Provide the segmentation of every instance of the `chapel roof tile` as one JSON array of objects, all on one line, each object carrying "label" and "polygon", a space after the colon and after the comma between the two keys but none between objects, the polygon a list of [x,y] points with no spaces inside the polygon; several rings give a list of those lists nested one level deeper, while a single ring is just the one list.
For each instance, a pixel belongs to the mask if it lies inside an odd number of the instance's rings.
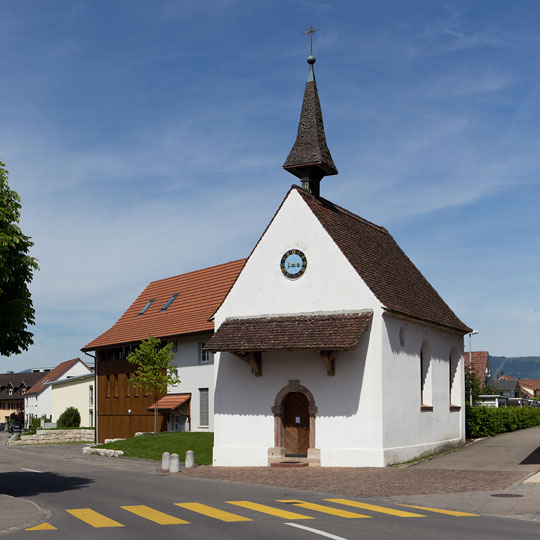
[{"label": "chapel roof tile", "polygon": [[300,187],[293,184],[292,189],[296,189],[322,225],[370,289],[387,310],[414,318],[451,328],[464,334],[472,330],[460,320],[398,245],[385,228],[376,225],[322,198],[316,198]]},{"label": "chapel roof tile", "polygon": [[364,332],[368,329],[372,316],[372,312],[358,312],[354,313],[343,313],[280,315],[242,318],[229,318],[225,320],[207,344],[205,349],[214,352],[222,351],[245,352],[280,350],[346,350],[355,348]]}]

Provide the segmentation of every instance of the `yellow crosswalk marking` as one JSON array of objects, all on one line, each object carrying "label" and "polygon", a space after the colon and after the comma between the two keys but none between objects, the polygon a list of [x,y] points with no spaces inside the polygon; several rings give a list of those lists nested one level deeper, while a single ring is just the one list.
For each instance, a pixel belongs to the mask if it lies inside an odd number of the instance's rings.
[{"label": "yellow crosswalk marking", "polygon": [[446,510],[427,507],[413,505],[401,504],[399,505],[402,506],[433,512],[445,514],[459,517],[474,516],[478,516],[478,514],[475,514],[457,511]]},{"label": "yellow crosswalk marking", "polygon": [[136,505],[134,506],[122,506],[122,508],[134,514],[159,524],[162,525],[167,525],[188,524],[189,522],[168,514],[162,512],[149,507],[145,505]]},{"label": "yellow crosswalk marking", "polygon": [[371,518],[371,516],[361,514],[344,510],[332,508],[328,506],[317,504],[299,500],[278,500],[278,502],[291,503],[298,507],[306,509],[333,515],[345,518],[353,519],[354,518]]},{"label": "yellow crosswalk marking", "polygon": [[124,525],[109,518],[89,508],[84,508],[80,509],[65,509],[68,513],[94,527],[95,528],[118,527],[124,527]]},{"label": "yellow crosswalk marking", "polygon": [[52,530],[57,530],[57,528],[52,525],[48,523],[42,523],[42,524],[29,528],[24,529],[27,531],[33,531]]},{"label": "yellow crosswalk marking", "polygon": [[288,511],[282,510],[277,508],[248,501],[226,501],[227,503],[235,505],[263,513],[279,517],[285,519],[289,520],[304,519],[314,519],[311,517],[307,516]]},{"label": "yellow crosswalk marking", "polygon": [[393,515],[401,517],[426,517],[425,515],[384,507],[360,502],[346,499],[323,499],[326,501],[355,507],[376,512]]},{"label": "yellow crosswalk marking", "polygon": [[189,503],[175,503],[175,505],[222,521],[227,522],[232,522],[253,521],[252,519],[228,512],[203,504],[194,502]]}]

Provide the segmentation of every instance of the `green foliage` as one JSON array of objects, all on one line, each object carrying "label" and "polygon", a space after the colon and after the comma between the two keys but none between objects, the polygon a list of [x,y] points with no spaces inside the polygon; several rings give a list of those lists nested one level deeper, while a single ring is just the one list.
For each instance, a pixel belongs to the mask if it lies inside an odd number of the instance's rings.
[{"label": "green foliage", "polygon": [[496,408],[483,406],[473,407],[466,405],[466,434],[467,438],[474,438],[487,437],[502,433],[531,427],[540,426],[540,408],[532,407],[524,407],[522,408],[517,406]]},{"label": "green foliage", "polygon": [[29,237],[23,234],[19,226],[21,204],[19,195],[8,187],[8,171],[0,160],[0,355],[8,356],[20,353],[28,348],[33,342],[33,334],[27,330],[28,326],[34,324],[34,310],[28,285],[32,280],[34,271],[38,269],[37,260],[28,254],[33,244]]},{"label": "green foliage", "polygon": [[145,459],[161,460],[163,452],[177,453],[180,458],[180,462],[184,460],[186,451],[191,449],[194,453],[195,461],[197,465],[211,465],[214,434],[210,432],[169,432],[152,435],[145,435],[109,443],[100,447],[124,451],[124,456]]},{"label": "green foliage", "polygon": [[498,390],[492,386],[488,385],[487,385],[482,388],[481,389],[481,395],[499,395],[499,390]]},{"label": "green foliage", "polygon": [[[159,394],[167,390],[167,386],[179,383],[180,379],[174,373],[176,367],[172,362],[175,356],[173,350],[173,343],[169,343],[161,347],[161,340],[149,335],[147,339],[142,341],[138,348],[128,355],[127,361],[136,366],[135,374],[130,380],[131,386],[139,386],[148,391],[153,391],[155,401],[157,401]],[[154,410],[154,433],[157,433],[157,419],[158,411],[156,407]]]},{"label": "green foliage", "polygon": [[474,373],[467,368],[465,371],[465,400],[468,404],[470,400],[470,392],[472,387],[472,394],[473,402],[477,400],[479,395],[483,393],[480,382]]},{"label": "green foliage", "polygon": [[68,407],[60,416],[57,422],[57,428],[76,428],[80,426],[81,419],[80,414],[77,408],[73,407]]}]

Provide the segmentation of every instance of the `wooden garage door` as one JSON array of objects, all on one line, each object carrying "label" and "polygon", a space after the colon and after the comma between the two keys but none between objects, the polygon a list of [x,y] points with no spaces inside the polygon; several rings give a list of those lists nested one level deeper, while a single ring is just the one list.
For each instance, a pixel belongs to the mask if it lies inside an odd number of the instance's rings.
[{"label": "wooden garage door", "polygon": [[291,392],[285,397],[284,404],[284,438],[286,455],[293,456],[307,456],[309,444],[309,404],[305,395],[299,392]]}]

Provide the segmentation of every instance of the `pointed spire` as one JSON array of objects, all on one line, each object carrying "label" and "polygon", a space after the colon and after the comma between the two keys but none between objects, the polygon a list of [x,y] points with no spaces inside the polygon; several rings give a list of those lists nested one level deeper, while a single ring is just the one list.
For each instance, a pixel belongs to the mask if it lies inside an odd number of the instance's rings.
[{"label": "pointed spire", "polygon": [[284,169],[302,180],[302,186],[314,196],[319,197],[319,184],[323,177],[329,175],[334,175],[338,173],[327,145],[325,135],[322,115],[313,66],[316,60],[314,56],[310,55],[307,60],[310,67],[306,85],[296,141],[293,146],[283,166]]}]

